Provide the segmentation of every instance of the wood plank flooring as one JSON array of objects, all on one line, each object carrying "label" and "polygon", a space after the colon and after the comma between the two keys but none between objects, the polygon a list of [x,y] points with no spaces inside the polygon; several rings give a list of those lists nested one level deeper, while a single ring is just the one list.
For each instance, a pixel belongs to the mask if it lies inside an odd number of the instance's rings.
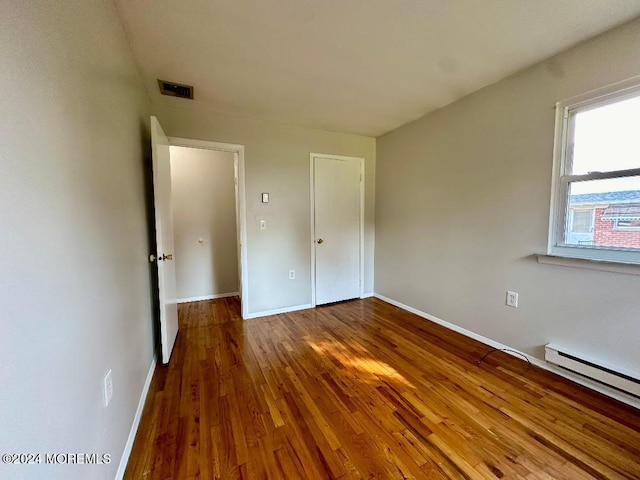
[{"label": "wood plank flooring", "polygon": [[490,348],[376,299],[359,300],[242,322],[236,297],[180,305],[180,330],[170,365],[157,367],[126,473],[125,479],[360,479],[516,478],[537,479],[640,479],[640,412],[503,353],[493,353],[479,366],[475,363]]}]

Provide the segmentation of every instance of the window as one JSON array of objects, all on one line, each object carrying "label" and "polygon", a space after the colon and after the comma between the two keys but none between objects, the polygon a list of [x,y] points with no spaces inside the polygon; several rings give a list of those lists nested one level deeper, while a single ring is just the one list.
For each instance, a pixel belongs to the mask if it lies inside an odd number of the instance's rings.
[{"label": "window", "polygon": [[573,210],[572,213],[572,221],[570,231],[573,233],[591,233],[593,230],[593,210]]},{"label": "window", "polygon": [[581,245],[589,245],[593,244],[594,218],[594,209],[571,209],[569,213],[569,225],[567,229],[567,243]]},{"label": "window", "polygon": [[577,97],[557,104],[555,149],[554,154],[554,182],[549,240],[549,254],[570,257],[623,262],[640,263],[640,83],[637,79],[634,84],[620,85]]},{"label": "window", "polygon": [[636,220],[628,219],[616,219],[615,222],[615,230],[640,230],[640,219],[634,219]]}]

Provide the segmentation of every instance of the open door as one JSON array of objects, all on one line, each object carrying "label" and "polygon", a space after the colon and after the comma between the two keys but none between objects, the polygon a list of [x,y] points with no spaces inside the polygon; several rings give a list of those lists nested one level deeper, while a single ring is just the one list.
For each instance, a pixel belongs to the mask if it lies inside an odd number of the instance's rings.
[{"label": "open door", "polygon": [[177,313],[175,263],[173,259],[174,245],[171,199],[171,174],[169,141],[162,129],[156,117],[151,116],[151,131],[155,224],[155,228],[157,247],[156,262],[158,278],[161,332],[162,362],[168,364],[178,330],[178,317]]}]

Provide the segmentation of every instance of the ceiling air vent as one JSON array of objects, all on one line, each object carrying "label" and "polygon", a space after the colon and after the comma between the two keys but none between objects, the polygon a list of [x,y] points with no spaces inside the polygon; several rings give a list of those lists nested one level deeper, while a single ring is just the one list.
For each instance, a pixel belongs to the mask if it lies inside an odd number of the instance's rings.
[{"label": "ceiling air vent", "polygon": [[161,94],[175,97],[193,99],[193,93],[194,89],[193,86],[179,84],[158,79],[158,82]]}]

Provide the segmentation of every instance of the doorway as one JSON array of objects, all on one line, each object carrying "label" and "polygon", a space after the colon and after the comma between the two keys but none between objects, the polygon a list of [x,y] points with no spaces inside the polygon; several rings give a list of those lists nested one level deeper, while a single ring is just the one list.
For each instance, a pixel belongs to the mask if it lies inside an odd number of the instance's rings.
[{"label": "doorway", "polygon": [[[246,245],[244,191],[244,146],[174,137],[168,137],[171,151],[172,175],[186,175],[180,181],[176,193],[185,201],[173,202],[174,213],[182,217],[174,220],[176,228],[175,236],[178,303],[203,300],[234,295],[240,296],[243,317],[248,310],[246,263]],[[227,177],[215,185],[212,177],[209,191],[195,188],[203,182],[186,169],[201,166],[203,174],[214,173]],[[198,226],[198,218],[212,217],[204,225]],[[191,164],[174,170],[174,166],[182,161]],[[193,196],[187,195],[185,191],[191,187]],[[215,273],[206,271],[216,269]],[[177,228],[184,228],[179,233]],[[229,259],[230,254],[236,258]]]},{"label": "doorway", "polygon": [[310,159],[311,193],[311,214],[312,302],[313,306],[362,297],[363,293],[364,261],[363,255],[364,223],[364,158],[319,154],[311,154]]}]

